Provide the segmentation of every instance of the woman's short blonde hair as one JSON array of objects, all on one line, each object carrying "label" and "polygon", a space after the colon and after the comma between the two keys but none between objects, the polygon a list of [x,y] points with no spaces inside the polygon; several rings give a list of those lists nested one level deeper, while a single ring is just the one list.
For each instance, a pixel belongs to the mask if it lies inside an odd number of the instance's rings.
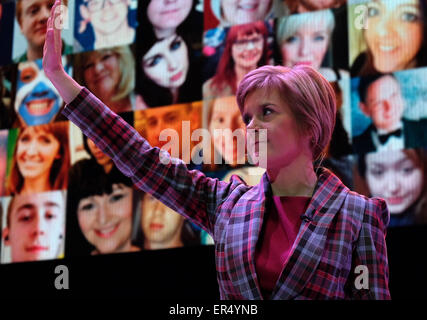
[{"label": "woman's short blonde hair", "polygon": [[121,47],[116,47],[105,49],[80,53],[75,55],[74,60],[74,77],[78,83],[84,86],[87,86],[84,76],[84,69],[88,59],[94,56],[99,57],[108,52],[115,54],[118,58],[121,75],[121,79],[116,93],[112,98],[113,101],[117,101],[129,96],[133,92],[135,85],[135,59],[129,46],[119,46]]},{"label": "woman's short blonde hair", "polygon": [[335,26],[335,18],[331,10],[327,9],[328,10],[323,10],[317,11],[298,14],[295,14],[278,19],[277,25],[276,40],[280,47],[289,37],[290,37],[296,34],[296,32],[306,25],[314,24],[325,20],[329,35],[331,35],[333,30]]},{"label": "woman's short blonde hair", "polygon": [[242,115],[243,113],[245,101],[248,95],[255,90],[260,89],[268,91],[273,90],[277,90],[286,104],[291,110],[296,120],[298,128],[301,128],[301,134],[308,135],[311,139],[311,149],[313,156],[313,160],[317,160],[322,154],[330,141],[335,124],[336,110],[336,102],[334,90],[328,81],[317,71],[313,68],[305,65],[299,65],[291,68],[280,66],[272,66],[266,65],[252,71],[245,76],[239,85],[236,96],[238,105]]}]

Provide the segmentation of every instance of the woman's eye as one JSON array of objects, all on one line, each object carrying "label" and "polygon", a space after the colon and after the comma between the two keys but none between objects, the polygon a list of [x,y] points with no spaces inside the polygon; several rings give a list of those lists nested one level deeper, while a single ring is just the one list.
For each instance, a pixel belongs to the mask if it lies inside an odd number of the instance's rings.
[{"label": "woman's eye", "polygon": [[317,41],[324,41],[325,40],[325,36],[323,35],[318,35],[314,37],[314,40]]},{"label": "woman's eye", "polygon": [[44,136],[40,136],[39,139],[43,144],[49,144],[51,143],[51,139],[48,137]]},{"label": "woman's eye", "polygon": [[28,135],[24,135],[19,138],[19,142],[24,142],[22,143],[29,142],[31,139],[29,135]]},{"label": "woman's eye", "polygon": [[84,66],[84,70],[87,70],[94,67],[94,63],[90,63]]},{"label": "woman's eye", "polygon": [[244,116],[243,117],[243,121],[246,126],[250,123],[250,116],[246,115]]},{"label": "woman's eye", "polygon": [[80,210],[84,211],[88,211],[93,210],[95,206],[94,205],[93,203],[87,203],[83,205],[82,205],[80,209]]},{"label": "woman's eye", "polygon": [[105,61],[112,57],[112,54],[105,54],[102,58],[102,59],[100,60]]},{"label": "woman's eye", "polygon": [[380,15],[378,14],[380,13],[378,8],[374,7],[368,7],[368,12],[367,10],[368,16],[368,17],[372,17]]},{"label": "woman's eye", "polygon": [[413,172],[415,168],[411,166],[410,167],[406,167],[402,168],[402,170],[405,174],[409,174]]},{"label": "woman's eye", "polygon": [[371,175],[378,177],[382,176],[384,172],[384,170],[380,169],[371,169],[370,172]]},{"label": "woman's eye", "polygon": [[120,201],[123,197],[124,199],[124,194],[115,194],[117,195],[112,195],[110,198],[110,202],[115,202]]},{"label": "woman's eye", "polygon": [[298,39],[298,37],[294,36],[292,36],[286,39],[287,44],[288,43],[295,43]]},{"label": "woman's eye", "polygon": [[145,65],[148,67],[153,67],[157,65],[161,62],[162,56],[159,54],[158,54],[146,61]]},{"label": "woman's eye", "polygon": [[173,41],[170,45],[170,49],[171,51],[175,51],[179,49],[181,46],[182,41],[181,39],[177,39]]},{"label": "woman's eye", "polygon": [[419,20],[419,16],[413,13],[409,12],[404,12],[402,15],[401,19],[405,22],[415,22]]},{"label": "woman's eye", "polygon": [[266,107],[264,108],[263,109],[263,116],[267,116],[271,114],[273,111],[271,108]]}]

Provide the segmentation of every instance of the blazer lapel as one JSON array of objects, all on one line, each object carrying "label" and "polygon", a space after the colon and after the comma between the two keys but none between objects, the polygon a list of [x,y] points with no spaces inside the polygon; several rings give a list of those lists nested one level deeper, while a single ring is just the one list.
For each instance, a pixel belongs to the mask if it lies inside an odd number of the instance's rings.
[{"label": "blazer lapel", "polygon": [[344,200],[348,193],[348,188],[344,186],[338,178],[328,170],[323,168],[319,168],[320,173],[314,193],[310,203],[305,213],[309,220],[303,221],[296,239],[291,250],[291,254],[286,262],[275,288],[272,293],[271,299],[292,299],[303,290],[307,282],[316,269],[322,255],[325,244],[328,228],[335,215],[342,205]]},{"label": "blazer lapel", "polygon": [[255,267],[255,252],[256,246],[262,227],[265,211],[269,210],[270,202],[265,200],[271,198],[271,187],[266,172],[260,182],[244,195],[234,207],[229,222],[229,226],[226,237],[225,246],[226,259],[230,273],[230,277],[237,292],[240,292],[244,299],[262,299],[262,295],[260,289]]}]

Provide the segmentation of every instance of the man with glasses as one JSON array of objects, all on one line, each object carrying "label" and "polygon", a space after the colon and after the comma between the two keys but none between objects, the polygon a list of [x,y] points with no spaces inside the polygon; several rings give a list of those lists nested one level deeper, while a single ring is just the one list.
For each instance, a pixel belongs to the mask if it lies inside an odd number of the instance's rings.
[{"label": "man with glasses", "polygon": [[79,9],[82,20],[80,21],[79,32],[81,34],[85,32],[89,22],[93,30],[94,38],[94,45],[90,47],[82,43],[84,50],[98,49],[129,44],[134,41],[135,33],[134,28],[129,25],[128,16],[128,11],[131,4],[132,0],[80,0],[80,4]]}]

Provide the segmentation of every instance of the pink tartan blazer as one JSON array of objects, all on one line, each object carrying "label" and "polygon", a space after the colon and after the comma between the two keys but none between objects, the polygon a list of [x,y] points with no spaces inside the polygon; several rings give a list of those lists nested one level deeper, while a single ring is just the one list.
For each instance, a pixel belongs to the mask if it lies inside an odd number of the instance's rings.
[{"label": "pink tartan blazer", "polygon": [[[188,169],[183,161],[175,159],[164,165],[158,158],[171,159],[168,153],[150,145],[133,128],[84,88],[75,99],[62,112],[107,154],[112,158],[116,165],[125,175],[130,177],[138,188],[153,195],[161,201],[198,225],[212,235],[215,243],[216,267],[221,299],[262,299],[254,261],[255,248],[259,237],[265,213],[272,204],[272,190],[266,173],[255,187],[247,186],[238,176],[233,176],[229,183],[207,177],[200,171]],[[271,295],[272,299],[390,299],[388,284],[388,264],[385,235],[390,216],[384,200],[375,198],[370,199],[351,191],[332,173],[326,169],[319,168],[317,185],[289,257]],[[365,265],[369,272],[369,289],[357,289],[355,285],[355,268],[359,265]]]}]

